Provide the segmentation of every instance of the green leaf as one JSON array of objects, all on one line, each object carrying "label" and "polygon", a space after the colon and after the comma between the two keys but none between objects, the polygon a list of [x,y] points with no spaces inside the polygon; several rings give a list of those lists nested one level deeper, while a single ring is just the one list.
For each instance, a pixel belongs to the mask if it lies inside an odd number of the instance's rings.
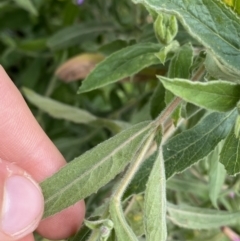
[{"label": "green leaf", "polygon": [[160,241],[166,241],[167,237],[166,214],[166,182],[164,164],[161,145],[160,147],[152,170],[148,180],[145,193],[144,212],[144,222],[146,233],[145,233],[147,241],[157,240]]},{"label": "green leaf", "polygon": [[142,194],[138,194],[140,195],[133,195],[130,199],[126,201],[127,203],[127,205],[124,211],[125,216],[127,221],[129,225],[132,229],[138,238],[139,237],[143,236],[145,232],[144,230],[143,219],[144,200],[144,195]]},{"label": "green leaf", "polygon": [[240,152],[239,154],[240,146],[240,141],[239,136],[237,139],[234,132],[234,127],[226,139],[220,154],[220,161],[225,167],[229,175],[234,175],[240,172]]},{"label": "green leaf", "polygon": [[108,23],[104,23],[90,22],[91,23],[86,23],[74,25],[63,29],[56,33],[48,39],[47,44],[47,46],[51,48],[51,49],[58,50],[64,49],[72,46],[79,45],[84,41],[89,41],[94,38],[98,35],[104,32],[106,32],[113,31],[113,27],[112,24]]},{"label": "green leaf", "polygon": [[200,82],[192,82],[188,80],[182,79],[172,79],[164,77],[159,77],[165,88],[172,92],[174,94],[189,102],[204,108],[217,111],[228,111],[234,108],[240,98],[240,85],[225,81],[213,81],[204,83]]},{"label": "green leaf", "polygon": [[42,96],[29,89],[25,88],[21,88],[24,95],[28,100],[29,101],[40,109],[47,113],[51,116],[58,119],[64,119],[77,123],[81,123],[85,124],[96,120],[97,118],[88,112],[84,110],[67,105],[54,100],[47,97]]},{"label": "green leaf", "polygon": [[[124,200],[133,194],[138,194],[144,192],[146,188],[146,184],[147,182],[155,161],[156,159],[157,152],[154,152],[150,157],[146,159],[136,174],[135,174],[134,178],[128,187],[125,193],[124,194]],[[204,184],[195,180],[191,180],[191,182],[188,180],[181,179],[176,177],[174,177],[167,180],[167,189],[179,192],[191,193],[199,197],[207,199],[209,196],[209,192],[208,187]]]},{"label": "green leaf", "polygon": [[133,231],[127,223],[125,219],[124,214],[121,207],[117,207],[117,205],[113,202],[111,202],[110,205],[110,211],[111,217],[114,223],[114,228],[116,231],[116,235],[118,239],[119,240],[138,241],[138,239]]},{"label": "green leaf", "polygon": [[189,78],[190,76],[190,69],[193,63],[193,49],[191,44],[185,44],[176,52],[174,56],[171,60],[168,72],[168,77],[171,78]]},{"label": "green leaf", "polygon": [[228,68],[236,73],[240,74],[239,64],[240,60],[240,46],[239,39],[240,25],[238,16],[224,6],[224,4],[217,0],[207,1],[209,0],[196,0],[191,2],[183,0],[132,0],[136,3],[143,3],[146,7],[158,12],[163,12],[175,15],[185,27],[188,32],[208,49]]},{"label": "green leaf", "polygon": [[28,100],[31,103],[36,106],[41,110],[47,113],[51,116],[57,119],[63,119],[69,121],[80,124],[87,124],[95,126],[104,127],[105,127],[114,132],[118,132],[122,129],[123,129],[130,126],[126,123],[120,121],[116,121],[102,118],[99,118],[84,110],[79,108],[74,107],[40,95],[31,90],[26,88],[22,88],[22,91],[24,95]]},{"label": "green leaf", "polygon": [[[142,144],[137,151],[131,164],[125,174],[123,178],[118,184],[116,190],[113,194],[110,203],[110,211],[111,217],[114,223],[114,228],[116,232],[116,235],[118,240],[122,240],[137,241],[138,239],[133,231],[130,227],[125,218],[125,216],[123,212],[122,204],[121,202],[123,194],[129,183],[138,169],[143,160],[153,143],[153,141],[155,133],[152,129],[150,134],[150,132],[149,132],[147,137],[143,142]],[[155,131],[157,130],[154,127]]]},{"label": "green leaf", "polygon": [[130,184],[124,194],[124,198],[122,199],[125,199],[133,194],[138,194],[145,191],[147,182],[157,156],[157,152],[156,150],[153,154],[144,161],[139,170],[138,170]]},{"label": "green leaf", "polygon": [[164,160],[165,160],[166,177],[168,178],[175,173],[181,172],[195,163],[207,156],[216,146],[219,142],[227,136],[234,124],[237,113],[236,111],[232,111],[227,113],[218,113],[214,112],[209,114],[204,118],[195,126],[188,130],[184,131],[170,139],[163,147]]},{"label": "green leaf", "polygon": [[212,53],[207,53],[207,55],[204,64],[207,71],[210,75],[216,79],[219,79],[231,81],[238,83],[239,83],[239,75],[236,74],[227,68],[217,60],[218,59],[211,54]]},{"label": "green leaf", "polygon": [[175,41],[173,41],[167,45],[162,48],[161,49],[158,53],[155,54],[156,57],[160,60],[162,64],[166,64],[164,63],[169,59],[169,55],[172,53],[173,53],[178,49],[179,45],[179,43],[178,42],[174,40]]},{"label": "green leaf", "polygon": [[[191,44],[186,44],[179,48],[178,50],[175,54],[170,63],[168,73],[168,77],[173,78],[177,78],[175,77],[182,78],[190,78],[190,69],[193,63],[193,50]],[[179,106],[172,114],[172,118],[175,125],[176,125],[181,115],[181,106]],[[168,105],[174,98],[174,95],[170,92],[167,90],[165,94],[165,100]]]},{"label": "green leaf", "polygon": [[220,143],[216,148],[207,158],[210,164],[209,173],[209,196],[211,200],[213,205],[217,208],[218,208],[217,201],[218,198],[223,186],[225,180],[226,172],[225,168],[224,167],[219,161],[219,156],[222,145],[222,143]]},{"label": "green leaf", "polygon": [[140,44],[136,44],[120,50],[114,53],[107,58],[99,64],[94,69],[83,82],[83,83],[78,92],[79,93],[87,92],[110,84],[127,77],[133,75],[148,66],[159,63],[158,58],[153,54],[158,52],[162,45],[157,44],[147,43],[142,43]]},{"label": "green leaf", "polygon": [[169,215],[170,220],[177,225],[184,228],[191,229],[209,229],[220,228],[220,227],[234,224],[240,220],[240,212],[238,211],[231,212],[214,210],[212,209],[199,208],[188,206],[175,205],[168,203],[167,208]]},{"label": "green leaf", "polygon": [[150,110],[151,116],[153,119],[157,117],[166,106],[164,101],[165,97],[165,90],[161,82],[160,81],[158,85],[155,89],[153,94],[151,98],[150,106]]},{"label": "green leaf", "polygon": [[15,3],[20,7],[24,9],[33,15],[37,16],[38,14],[37,10],[34,5],[32,0],[14,0]]},{"label": "green leaf", "polygon": [[118,134],[77,158],[75,159],[51,177],[42,182],[41,185],[45,199],[45,210],[44,217],[47,217],[56,213],[97,191],[98,189],[106,184],[125,168],[126,166],[132,159],[144,140],[148,137],[148,132],[150,131],[151,127],[148,122],[143,122],[128,129]]}]

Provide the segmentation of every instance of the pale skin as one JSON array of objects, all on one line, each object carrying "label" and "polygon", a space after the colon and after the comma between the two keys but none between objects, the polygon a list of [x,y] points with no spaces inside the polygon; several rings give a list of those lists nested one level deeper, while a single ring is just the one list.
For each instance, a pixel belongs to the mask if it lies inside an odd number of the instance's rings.
[{"label": "pale skin", "polygon": [[[85,209],[84,202],[80,201],[73,206],[55,215],[44,220],[40,221],[43,212],[44,206],[43,198],[40,189],[37,184],[53,174],[66,164],[64,158],[41,128],[33,116],[20,93],[1,66],[0,67],[0,164],[0,240],[9,241],[34,241],[32,231],[36,229],[43,236],[50,239],[61,239],[69,237],[77,231],[81,225],[85,214]],[[19,230],[13,232],[11,224],[11,211],[20,207],[8,207],[8,219],[5,218],[3,208],[7,206],[7,187],[13,189],[16,182],[20,184],[19,180],[23,180],[23,185],[26,181],[26,186],[34,189],[36,192],[28,193],[22,197],[20,192],[17,196],[18,200],[22,199],[27,204],[29,212],[26,212],[23,216],[23,222],[18,222],[16,226]],[[27,214],[32,212],[32,222],[26,219]],[[29,195],[36,202],[28,201],[31,199],[25,198]],[[8,220],[8,226],[6,226],[4,220]],[[12,206],[20,202],[12,202]],[[18,223],[21,223],[21,229],[18,227]],[[14,234],[5,231],[9,229]],[[24,228],[24,221],[28,224]],[[21,188],[16,187],[17,190],[21,190]]]}]

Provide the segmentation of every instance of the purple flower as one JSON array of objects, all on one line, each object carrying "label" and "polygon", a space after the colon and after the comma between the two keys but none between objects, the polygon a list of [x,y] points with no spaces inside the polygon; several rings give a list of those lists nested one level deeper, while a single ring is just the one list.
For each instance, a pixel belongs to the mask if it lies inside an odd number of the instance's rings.
[{"label": "purple flower", "polygon": [[84,0],[76,0],[76,4],[79,5],[83,4]]}]

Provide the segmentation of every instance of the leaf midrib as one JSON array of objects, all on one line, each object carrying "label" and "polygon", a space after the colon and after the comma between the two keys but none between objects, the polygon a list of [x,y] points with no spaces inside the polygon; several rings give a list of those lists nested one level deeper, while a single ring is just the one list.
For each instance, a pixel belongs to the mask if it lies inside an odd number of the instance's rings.
[{"label": "leaf midrib", "polygon": [[89,169],[77,178],[73,180],[74,181],[68,183],[65,187],[61,188],[61,190],[56,190],[57,192],[45,200],[45,205],[56,197],[63,194],[70,186],[72,186],[79,181],[84,178],[90,173],[95,170],[103,163],[107,160],[113,155],[122,149],[126,145],[144,132],[148,130],[146,129],[150,129],[151,125],[151,123],[144,128],[139,131],[134,135],[130,137],[127,141],[124,142],[118,147],[111,152],[105,157],[95,165],[94,165],[92,169]]}]

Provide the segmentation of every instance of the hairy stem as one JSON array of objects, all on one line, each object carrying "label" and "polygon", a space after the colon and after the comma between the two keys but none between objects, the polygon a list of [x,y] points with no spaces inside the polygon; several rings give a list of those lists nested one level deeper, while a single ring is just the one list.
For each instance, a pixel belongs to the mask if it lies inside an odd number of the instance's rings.
[{"label": "hairy stem", "polygon": [[143,149],[140,152],[137,157],[132,164],[131,164],[119,185],[117,189],[113,195],[115,200],[117,200],[121,201],[122,195],[123,197],[124,192],[128,186],[142,162],[150,147],[153,141],[155,133],[152,133],[149,137],[144,145]]}]

